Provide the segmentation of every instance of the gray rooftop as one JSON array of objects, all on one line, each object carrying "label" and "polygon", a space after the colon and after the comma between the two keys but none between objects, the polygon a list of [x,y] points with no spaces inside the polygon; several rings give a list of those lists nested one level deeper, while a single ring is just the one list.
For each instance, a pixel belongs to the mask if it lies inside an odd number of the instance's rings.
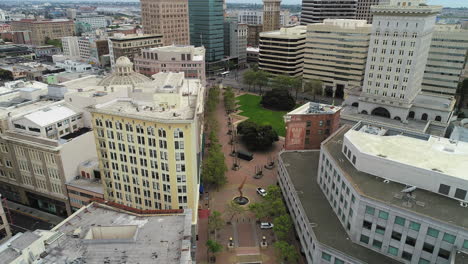
[{"label": "gray rooftop", "polygon": [[100,194],[103,194],[103,185],[100,181],[96,181],[93,179],[87,179],[82,178],[78,179],[74,179],[69,182],[66,183],[66,185],[77,188],[89,191]]},{"label": "gray rooftop", "polygon": [[464,228],[468,228],[468,210],[460,206],[458,201],[432,192],[419,189],[417,189],[412,193],[416,198],[416,202],[425,204],[424,206],[418,205],[414,205],[410,208],[403,205],[403,201],[395,197],[401,194],[401,190],[406,189],[405,185],[395,182],[383,183],[383,179],[370,174],[359,171],[351,164],[342,152],[343,135],[350,129],[350,126],[344,126],[323,144],[323,150],[327,151],[345,174],[344,176],[352,183],[354,187],[360,194],[376,201],[421,215],[423,217],[428,217],[445,223],[451,225],[455,225]]},{"label": "gray rooftop", "polygon": [[312,228],[317,239],[320,243],[355,258],[370,264],[378,263],[395,264],[399,262],[364,247],[351,241],[338,219],[331,206],[316,182],[320,152],[316,151],[295,152],[283,152],[280,156],[283,161],[302,205],[310,223],[314,223],[316,226]]},{"label": "gray rooftop", "polygon": [[28,231],[24,233],[19,233],[10,239],[0,246],[0,262],[5,263],[9,263],[15,260],[21,255],[21,251],[29,246],[35,241],[41,237],[34,233]]},{"label": "gray rooftop", "polygon": [[45,263],[138,263],[159,263],[163,264],[170,263],[190,263],[191,215],[190,211],[177,215],[135,215],[100,204],[93,203],[88,206],[84,207],[51,230],[65,234],[46,249],[48,255],[43,259]]}]

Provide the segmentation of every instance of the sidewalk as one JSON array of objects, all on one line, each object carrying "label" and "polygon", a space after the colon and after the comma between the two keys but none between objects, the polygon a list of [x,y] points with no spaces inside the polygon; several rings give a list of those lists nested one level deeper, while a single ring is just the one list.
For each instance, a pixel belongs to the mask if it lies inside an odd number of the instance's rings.
[{"label": "sidewalk", "polygon": [[38,219],[42,221],[56,225],[64,220],[64,218],[59,217],[55,215],[44,212],[37,209],[25,206],[8,200],[6,202],[9,210],[14,211],[23,215]]}]

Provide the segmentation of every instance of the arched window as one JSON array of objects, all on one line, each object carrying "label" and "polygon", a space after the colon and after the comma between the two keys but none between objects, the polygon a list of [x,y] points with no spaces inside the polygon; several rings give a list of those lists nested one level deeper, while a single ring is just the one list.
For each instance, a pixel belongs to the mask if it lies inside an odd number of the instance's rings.
[{"label": "arched window", "polygon": [[425,113],[423,114],[422,115],[421,120],[427,120],[428,119],[428,115]]},{"label": "arched window", "polygon": [[147,128],[147,134],[153,136],[155,135],[154,130],[154,128],[150,126],[148,127]]},{"label": "arched window", "polygon": [[440,123],[441,119],[441,116],[436,116],[435,119],[435,121],[439,121]]},{"label": "arched window", "polygon": [[368,112],[365,110],[363,110],[362,112],[361,110],[361,114],[366,114],[367,116]]},{"label": "arched window", "polygon": [[352,102],[352,107],[358,107],[359,105],[359,103],[358,102],[354,102],[353,104]]},{"label": "arched window", "polygon": [[164,138],[166,138],[166,132],[163,128],[159,128],[158,131],[158,136]]},{"label": "arched window", "polygon": [[409,118],[414,118],[415,116],[415,112],[414,111],[410,111],[408,117]]},{"label": "arched window", "polygon": [[183,138],[183,131],[182,131],[178,128],[174,130],[174,138]]}]

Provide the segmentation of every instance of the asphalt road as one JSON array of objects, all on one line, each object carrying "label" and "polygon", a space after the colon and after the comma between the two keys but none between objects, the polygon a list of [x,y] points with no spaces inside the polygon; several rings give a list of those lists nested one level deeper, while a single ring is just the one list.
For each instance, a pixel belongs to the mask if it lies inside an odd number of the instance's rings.
[{"label": "asphalt road", "polygon": [[[11,222],[9,218],[10,225],[13,233],[14,234],[20,232],[33,231],[37,229],[49,230],[54,226],[51,224],[43,221],[30,216],[29,216],[10,210],[11,218]],[[8,218],[8,213],[7,216]]]}]

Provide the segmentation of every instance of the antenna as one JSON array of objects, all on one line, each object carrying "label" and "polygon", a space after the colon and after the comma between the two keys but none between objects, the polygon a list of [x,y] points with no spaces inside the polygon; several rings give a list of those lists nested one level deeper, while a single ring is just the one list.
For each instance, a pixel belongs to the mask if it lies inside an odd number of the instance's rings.
[{"label": "antenna", "polygon": [[415,186],[412,186],[408,187],[404,189],[400,192],[405,193],[406,193],[410,195],[413,194],[411,193],[417,189],[417,187]]}]

